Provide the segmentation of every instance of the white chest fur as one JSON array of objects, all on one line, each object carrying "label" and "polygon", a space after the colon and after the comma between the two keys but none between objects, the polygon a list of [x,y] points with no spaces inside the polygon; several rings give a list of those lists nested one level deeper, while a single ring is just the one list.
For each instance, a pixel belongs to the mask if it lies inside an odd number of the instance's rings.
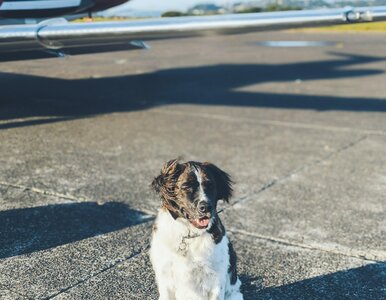
[{"label": "white chest fur", "polygon": [[[174,220],[167,211],[160,210],[156,222],[152,240],[150,254],[151,260],[155,273],[160,295],[160,299],[182,299],[186,300],[193,299],[197,300],[202,299],[243,299],[239,292],[240,297],[226,297],[234,292],[229,293],[230,284],[228,275],[229,259],[228,239],[225,235],[218,244],[214,243],[212,236],[204,230],[197,229],[190,225],[186,220],[180,219]],[[238,280],[237,291],[240,284]],[[236,286],[232,286],[232,291],[235,287]]]}]

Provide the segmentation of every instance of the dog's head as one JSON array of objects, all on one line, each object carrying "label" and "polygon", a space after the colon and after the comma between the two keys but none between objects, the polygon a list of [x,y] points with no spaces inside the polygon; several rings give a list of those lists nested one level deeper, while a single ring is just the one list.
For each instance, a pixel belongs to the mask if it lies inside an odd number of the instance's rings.
[{"label": "dog's head", "polygon": [[161,174],[154,179],[152,183],[152,187],[161,197],[163,207],[168,210],[174,219],[181,218],[185,218],[194,226],[200,229],[204,229],[208,227],[211,219],[216,213],[217,201],[221,199],[227,202],[232,194],[232,181],[229,175],[211,163],[205,162],[203,163],[191,161],[181,164],[177,158],[166,163],[162,169]]}]

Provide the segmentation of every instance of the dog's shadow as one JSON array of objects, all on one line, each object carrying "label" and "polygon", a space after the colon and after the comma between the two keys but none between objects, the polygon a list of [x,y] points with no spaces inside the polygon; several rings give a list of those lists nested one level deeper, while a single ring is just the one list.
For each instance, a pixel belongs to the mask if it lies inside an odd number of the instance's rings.
[{"label": "dog's shadow", "polygon": [[386,294],[385,289],[386,262],[380,262],[369,264],[361,267],[344,270],[319,276],[298,281],[280,286],[268,287],[264,287],[263,281],[262,277],[255,277],[247,275],[241,275],[240,279],[242,282],[241,290],[245,300],[253,300],[257,299],[266,300],[270,299],[285,300],[291,300],[312,299],[319,300],[348,299],[352,300],[377,299],[385,299]]},{"label": "dog's shadow", "polygon": [[249,275],[245,274],[241,274],[240,273],[239,278],[242,284],[240,289],[243,295],[245,300],[251,299],[256,299],[256,295],[259,291],[263,289],[263,278],[259,276]]},{"label": "dog's shadow", "polygon": [[129,208],[126,204],[115,202],[110,202],[100,205],[94,202],[85,202],[83,203],[74,203],[50,205],[35,207],[0,211],[0,259],[18,255],[30,253],[66,244],[105,233],[111,232],[148,221],[153,218],[143,213]]}]

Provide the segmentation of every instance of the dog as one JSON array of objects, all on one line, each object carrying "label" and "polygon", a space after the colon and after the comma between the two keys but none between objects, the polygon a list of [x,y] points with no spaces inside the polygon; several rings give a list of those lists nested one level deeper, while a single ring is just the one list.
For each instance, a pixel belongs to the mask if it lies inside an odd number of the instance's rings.
[{"label": "dog", "polygon": [[150,258],[155,273],[160,299],[193,300],[238,300],[243,299],[240,289],[241,283],[237,276],[236,265],[236,255],[231,243],[228,239],[223,225],[216,211],[218,201],[223,200],[227,202],[232,195],[232,181],[229,175],[213,164],[190,161],[182,164],[177,158],[165,164],[159,176],[155,177],[151,185],[161,198],[162,204],[154,224],[150,252]]}]

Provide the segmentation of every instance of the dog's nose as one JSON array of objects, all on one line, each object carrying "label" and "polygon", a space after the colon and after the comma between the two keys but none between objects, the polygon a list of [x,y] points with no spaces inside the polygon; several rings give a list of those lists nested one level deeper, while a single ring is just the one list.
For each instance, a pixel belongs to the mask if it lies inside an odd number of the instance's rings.
[{"label": "dog's nose", "polygon": [[205,201],[201,201],[200,203],[199,201],[198,208],[201,213],[206,213],[211,211],[211,207],[209,203]]}]

